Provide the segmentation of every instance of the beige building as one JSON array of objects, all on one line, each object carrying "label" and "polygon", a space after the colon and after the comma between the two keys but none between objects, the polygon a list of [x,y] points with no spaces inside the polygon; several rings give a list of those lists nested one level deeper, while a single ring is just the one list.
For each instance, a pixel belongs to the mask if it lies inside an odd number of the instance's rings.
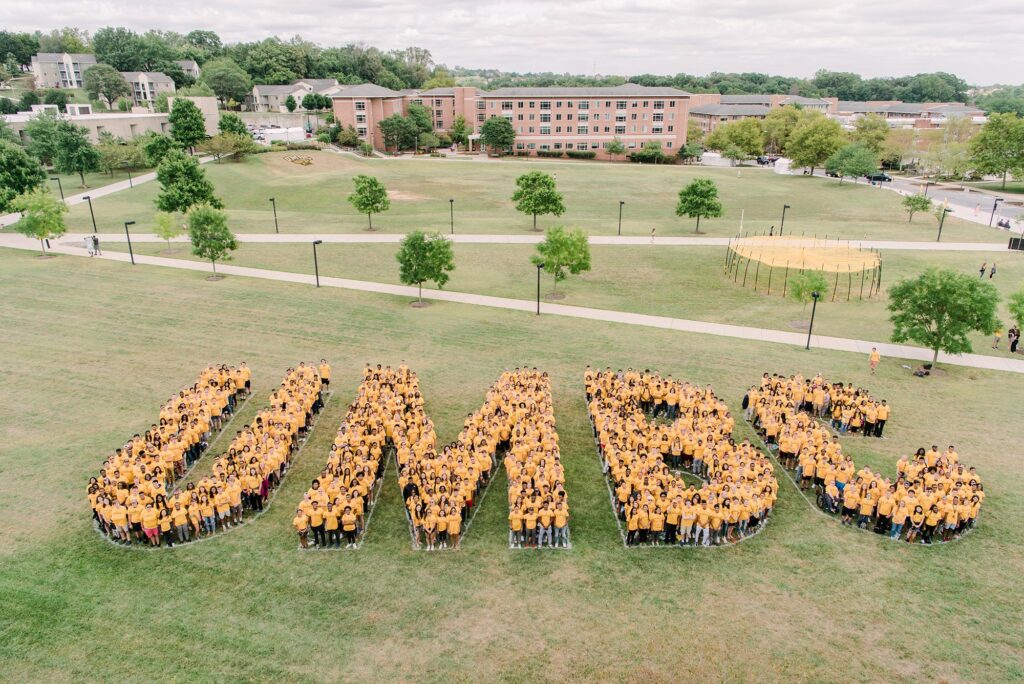
[{"label": "beige building", "polygon": [[172,79],[162,72],[120,72],[131,88],[131,99],[135,106],[152,108],[159,93],[165,92],[171,94],[175,92],[175,85]]},{"label": "beige building", "polygon": [[37,88],[83,88],[83,74],[87,68],[97,63],[95,56],[91,54],[45,53],[39,53],[31,58],[31,71]]},{"label": "beige building", "polygon": [[[59,116],[60,118],[86,128],[92,142],[98,142],[101,133],[109,133],[117,138],[128,139],[150,132],[165,134],[169,132],[168,115],[161,113],[128,113],[116,112],[92,113],[89,105],[68,105],[69,114]],[[22,112],[3,117],[14,133],[25,143],[27,137],[24,130],[29,121],[40,114],[37,112]]]},{"label": "beige building", "polygon": [[184,60],[176,60],[175,63],[181,68],[185,75],[197,80],[200,78],[200,68],[196,61],[191,59],[186,59]]},{"label": "beige building", "polygon": [[348,86],[340,85],[336,79],[299,79],[287,85],[255,85],[245,104],[247,110],[257,112],[288,112],[286,102],[289,96],[295,99],[297,109],[301,109],[301,101],[307,94],[314,93],[330,97],[345,90]]}]

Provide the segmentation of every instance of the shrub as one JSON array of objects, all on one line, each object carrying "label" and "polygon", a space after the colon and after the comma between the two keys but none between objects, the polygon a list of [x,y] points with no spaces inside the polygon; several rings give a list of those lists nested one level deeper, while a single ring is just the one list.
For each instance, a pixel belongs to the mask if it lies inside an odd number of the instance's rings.
[{"label": "shrub", "polygon": [[537,156],[541,157],[550,158],[559,158],[563,157],[563,151],[559,150],[538,150]]},{"label": "shrub", "polygon": [[594,159],[596,156],[596,151],[591,151],[569,150],[566,153],[569,158],[578,159]]}]

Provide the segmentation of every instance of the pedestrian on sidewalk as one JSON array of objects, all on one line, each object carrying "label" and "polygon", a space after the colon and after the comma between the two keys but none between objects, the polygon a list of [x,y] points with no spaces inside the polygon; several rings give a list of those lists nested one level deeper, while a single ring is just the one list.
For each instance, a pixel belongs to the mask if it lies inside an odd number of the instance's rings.
[{"label": "pedestrian on sidewalk", "polygon": [[989,279],[992,279],[996,273],[996,264],[994,261],[989,272]]},{"label": "pedestrian on sidewalk", "polygon": [[877,349],[878,348],[873,347],[870,354],[869,359],[869,363],[870,369],[872,374],[875,374],[877,368],[880,362],[880,354]]},{"label": "pedestrian on sidewalk", "polygon": [[979,278],[984,278],[985,273],[987,269],[987,262],[983,262],[979,270]]},{"label": "pedestrian on sidewalk", "polygon": [[1020,331],[1015,327],[1011,327],[1007,334],[1010,352],[1015,354],[1019,343],[1020,335]]},{"label": "pedestrian on sidewalk", "polygon": [[654,244],[655,242],[656,228],[652,228],[651,233],[651,244]]},{"label": "pedestrian on sidewalk", "polygon": [[92,253],[95,255],[102,256],[98,235],[94,234],[91,238],[92,242]]},{"label": "pedestrian on sidewalk", "polygon": [[976,204],[976,206],[974,209],[974,215],[977,216],[979,215],[980,209],[980,204]]}]

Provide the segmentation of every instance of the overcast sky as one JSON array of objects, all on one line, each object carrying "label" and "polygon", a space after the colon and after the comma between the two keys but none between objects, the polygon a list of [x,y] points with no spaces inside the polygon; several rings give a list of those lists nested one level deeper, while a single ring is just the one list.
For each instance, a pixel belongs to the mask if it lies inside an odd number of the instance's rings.
[{"label": "overcast sky", "polygon": [[227,42],[254,40],[274,35],[286,38],[297,34],[325,46],[360,42],[386,49],[415,45],[429,49],[438,63],[507,70],[614,74],[745,71],[809,77],[819,68],[858,72],[866,77],[908,74],[939,70],[954,72],[973,84],[1024,83],[1024,51],[1020,44],[1024,23],[1021,0],[795,0],[613,0],[325,0],[290,3],[279,0],[46,0],[0,0],[0,27],[16,30],[50,29],[64,24],[94,30],[105,25],[124,26],[140,31],[152,28],[185,32],[196,28],[213,29]]}]

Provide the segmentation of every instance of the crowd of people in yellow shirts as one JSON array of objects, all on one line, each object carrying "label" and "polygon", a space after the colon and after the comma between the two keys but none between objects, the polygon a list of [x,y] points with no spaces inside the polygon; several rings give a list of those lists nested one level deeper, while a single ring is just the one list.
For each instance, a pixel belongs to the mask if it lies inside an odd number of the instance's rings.
[{"label": "crowd of people in yellow shirts", "polygon": [[[800,375],[787,376],[763,374],[760,385],[751,387],[743,401],[745,415],[772,449],[777,449],[780,464],[796,473],[801,489],[815,489],[819,506],[827,512],[839,515],[844,524],[856,525],[896,539],[931,544],[933,540],[949,541],[974,525],[985,495],[983,483],[975,468],[963,466],[953,444],[941,452],[935,444],[929,449],[919,448],[913,456],[902,456],[898,462],[896,479],[888,478],[866,467],[858,469],[840,445],[838,434],[859,432],[880,437],[890,411],[886,401],[874,398],[867,390],[848,384],[827,382],[820,374],[808,379]],[[835,431],[828,430],[826,419]]]},{"label": "crowd of people in yellow shirts", "polygon": [[[777,500],[778,485],[770,459],[746,440],[738,444],[731,437],[734,421],[727,406],[714,393],[711,387],[700,387],[646,370],[593,370],[588,366],[583,376],[589,412],[606,473],[612,486],[616,515],[626,523],[626,544],[716,545],[738,542],[763,525]],[[700,488],[690,485],[678,473],[688,471],[706,482]]]},{"label": "crowd of people in yellow shirts", "polygon": [[287,371],[284,381],[270,396],[269,407],[259,412],[249,425],[238,431],[225,453],[214,459],[210,474],[183,487],[175,486],[208,443],[212,431],[218,429],[239,398],[251,392],[250,372],[243,363],[238,369],[221,366],[206,368],[197,383],[181,391],[162,408],[159,424],[142,435],[137,435],[106,460],[98,478],[89,479],[88,494],[96,521],[105,534],[123,544],[141,543],[157,546],[189,542],[241,523],[245,513],[261,511],[269,494],[286,472],[292,453],[322,405],[323,382],[316,368],[303,363]]}]

